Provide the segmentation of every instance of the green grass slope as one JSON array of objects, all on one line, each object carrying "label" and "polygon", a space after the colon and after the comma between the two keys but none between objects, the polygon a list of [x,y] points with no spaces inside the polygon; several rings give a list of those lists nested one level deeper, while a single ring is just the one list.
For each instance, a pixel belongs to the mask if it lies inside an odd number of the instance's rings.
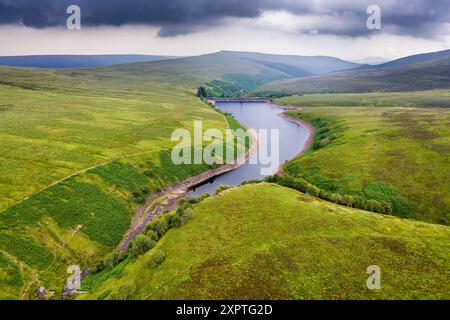
[{"label": "green grass slope", "polygon": [[139,63],[116,66],[110,68],[87,71],[87,74],[104,77],[116,76],[122,78],[140,79],[144,81],[166,81],[172,83],[188,83],[193,86],[206,85],[213,96],[239,96],[256,88],[276,80],[288,79],[296,77],[318,74],[357,67],[359,65],[328,57],[311,57],[271,55],[251,53],[222,51],[217,53],[166,61],[147,63]]},{"label": "green grass slope", "polygon": [[190,89],[205,85],[210,88],[210,92],[216,95],[229,96],[241,95],[273,81],[303,76],[313,75],[358,67],[360,65],[329,57],[314,57],[271,55],[243,52],[231,52],[223,51],[217,53],[171,60],[151,62],[133,63],[103,68],[91,69],[69,69],[61,70],[51,69],[41,70],[37,73],[27,69],[0,68],[0,83],[9,84],[35,89],[45,89],[57,87],[65,91],[87,93],[94,90],[116,94],[126,94],[145,95],[147,90],[152,91],[152,87],[162,84],[179,85]]},{"label": "green grass slope", "polygon": [[[153,70],[163,70],[167,73],[176,72],[177,78],[172,80],[178,81],[183,80],[183,73],[190,76],[192,80],[200,76],[204,77],[206,75],[211,78],[215,78],[220,76],[238,74],[244,75],[250,73],[269,73],[285,77],[294,75],[302,70],[304,74],[314,75],[355,68],[361,65],[331,57],[311,56],[312,57],[302,56],[274,55],[248,52],[243,52],[221,51],[216,53],[167,61],[131,64],[113,67],[112,69],[127,72],[131,71],[135,74],[144,73]],[[292,70],[287,69],[290,66]],[[148,73],[147,77],[152,75]]]},{"label": "green grass slope", "polygon": [[[30,89],[48,90],[55,88],[62,91],[86,95],[90,94],[97,95],[97,93],[123,97],[128,96],[132,97],[146,96],[155,89],[165,85],[166,95],[174,94],[175,88],[182,88],[192,91],[201,85],[218,86],[230,95],[240,94],[275,80],[292,78],[293,76],[277,68],[270,67],[264,64],[240,58],[239,55],[222,53],[164,61],[134,63],[103,68],[87,69],[58,69],[35,70],[19,68],[0,68],[0,84],[12,85]],[[232,92],[227,92],[230,87]]]},{"label": "green grass slope", "polygon": [[307,94],[300,96],[289,96],[274,100],[277,104],[313,107],[395,107],[418,108],[450,108],[450,90],[428,90],[428,91],[376,93],[351,93],[329,94]]},{"label": "green grass slope", "polygon": [[[172,229],[160,240],[154,248],[134,261],[126,261],[102,277],[98,277],[91,293],[78,297],[84,299],[321,299],[449,299],[449,292],[450,258],[448,249],[450,231],[448,227],[398,219],[340,206],[321,201],[296,191],[270,184],[246,185],[228,190],[195,206],[192,220],[179,229]],[[381,290],[369,290],[366,286],[368,275],[365,270],[372,265],[378,265],[381,269]],[[166,256],[160,265],[152,263],[156,254]]]},{"label": "green grass slope", "polygon": [[253,91],[251,95],[257,96],[277,94],[291,95],[309,93],[342,93],[379,92],[418,91],[422,90],[441,89],[450,89],[450,52],[448,56],[425,62],[383,69],[358,69],[349,71],[333,73],[321,76],[283,80],[274,82],[263,86]]},{"label": "green grass slope", "polygon": [[195,97],[182,91],[175,91],[169,95],[164,94],[165,87],[161,85],[152,89],[154,94],[147,97],[119,98],[104,96],[93,97],[76,94],[39,90],[28,90],[16,87],[0,86],[0,114],[0,210],[70,175],[99,165],[103,165],[115,159],[122,159],[155,154],[174,145],[170,140],[171,132],[177,128],[192,128],[194,119],[204,119],[206,128],[225,128],[226,124],[222,116],[208,108]]},{"label": "green grass slope", "polygon": [[373,108],[363,107],[344,108],[334,107],[315,107],[289,113],[314,124],[318,128],[313,148],[303,156],[288,163],[285,168],[290,175],[304,178],[313,184],[325,190],[344,195],[353,195],[386,202],[391,204],[395,215],[430,222],[448,225],[450,221],[450,183],[448,177],[450,170],[450,111],[446,109]]},{"label": "green grass slope", "polygon": [[171,141],[172,131],[180,127],[193,131],[194,120],[203,120],[203,129],[214,128],[225,130],[228,126],[226,119],[195,97],[195,90],[190,83],[173,84],[168,81],[142,81],[132,76],[121,78],[118,74],[106,76],[88,74],[91,70],[83,74],[73,70],[39,70],[15,68],[0,68],[0,251],[3,261],[0,272],[7,279],[19,268],[20,280],[0,283],[0,298],[34,298],[39,285],[54,291],[57,298],[65,283],[67,266],[78,263],[83,269],[113,249],[125,233],[138,206],[150,194],[159,191],[167,185],[209,169],[207,165],[175,166],[170,159],[170,150],[176,143]]},{"label": "green grass slope", "polygon": [[[36,288],[42,286],[55,292],[56,299],[65,283],[67,265],[78,264],[85,269],[113,250],[128,227],[135,211],[146,197],[170,184],[208,169],[207,165],[187,166],[176,166],[170,161],[171,133],[176,127],[192,130],[193,120],[204,120],[204,129],[213,128],[223,130],[229,126],[224,117],[202,103],[194,96],[197,86],[218,79],[239,88],[250,88],[287,75],[279,69],[230,55],[217,54],[196,58],[179,59],[174,65],[168,62],[143,63],[100,69],[43,70],[18,68],[0,68],[0,298],[36,298]],[[446,168],[442,158],[429,161],[427,152],[421,162],[410,170],[417,170],[424,163],[426,170],[420,177],[418,193],[423,191],[422,185],[429,187],[429,167]],[[436,134],[442,131],[446,136],[438,137],[426,135],[423,144],[445,153],[447,147],[445,138],[448,134],[448,127],[436,122]],[[447,198],[439,196],[431,202],[426,199],[422,206],[431,203],[427,221],[446,219],[439,210],[447,204]],[[448,184],[436,173],[432,178],[446,190]],[[402,132],[406,135],[415,134],[410,127],[413,117]],[[394,116],[389,120],[394,124],[405,117]],[[435,116],[424,119],[434,125]],[[423,204],[412,197],[413,204]],[[410,200],[402,188],[401,194]]]}]

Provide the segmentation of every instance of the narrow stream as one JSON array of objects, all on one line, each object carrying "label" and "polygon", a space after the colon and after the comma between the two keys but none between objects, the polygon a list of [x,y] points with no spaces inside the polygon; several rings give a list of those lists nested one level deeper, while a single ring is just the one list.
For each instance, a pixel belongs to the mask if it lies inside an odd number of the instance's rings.
[{"label": "narrow stream", "polygon": [[[296,156],[305,144],[308,138],[308,132],[304,127],[279,115],[285,111],[275,105],[259,102],[245,102],[241,103],[229,102],[216,102],[216,107],[223,111],[231,113],[242,124],[249,128],[257,130],[261,129],[265,129],[269,130],[269,137],[271,129],[279,129],[279,162],[275,168]],[[247,162],[240,167],[234,170],[219,176],[189,192],[188,197],[195,197],[207,192],[213,195],[216,188],[220,185],[228,185],[235,186],[246,180],[261,179],[265,177],[261,172],[262,167],[267,167],[259,161],[255,164],[251,164],[254,159],[259,159],[258,152],[255,152]],[[276,173],[277,169],[274,169],[271,174]]]}]

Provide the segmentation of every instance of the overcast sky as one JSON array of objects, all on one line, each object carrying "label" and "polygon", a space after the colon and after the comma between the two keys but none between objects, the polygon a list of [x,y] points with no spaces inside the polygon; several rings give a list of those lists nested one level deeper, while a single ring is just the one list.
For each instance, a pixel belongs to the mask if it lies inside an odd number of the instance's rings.
[{"label": "overcast sky", "polygon": [[[442,50],[450,48],[450,1],[446,0],[243,0],[37,0],[0,0],[0,55],[53,54],[92,54],[125,53],[169,55],[192,55],[224,50],[232,50],[305,55],[330,55],[353,60],[358,60],[370,57],[395,58],[416,53]],[[81,30],[67,30],[66,25],[66,8],[73,3],[81,8]],[[366,25],[368,6],[374,4],[381,8],[382,30],[369,30]]]}]

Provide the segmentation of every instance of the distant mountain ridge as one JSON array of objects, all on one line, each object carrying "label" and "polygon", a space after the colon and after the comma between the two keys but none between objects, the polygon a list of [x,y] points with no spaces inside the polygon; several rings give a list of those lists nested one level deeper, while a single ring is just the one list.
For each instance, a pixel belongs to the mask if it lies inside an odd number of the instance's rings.
[{"label": "distant mountain ridge", "polygon": [[177,57],[152,55],[30,55],[26,56],[4,56],[0,57],[0,65],[3,66],[26,67],[37,68],[88,68],[105,67],[114,65],[141,62],[146,62],[157,61],[176,58]]},{"label": "distant mountain ridge", "polygon": [[[77,68],[73,68],[73,63],[69,64],[73,69],[62,69],[37,70],[41,72],[53,72],[62,77],[68,77],[67,82],[76,77],[86,76],[90,79],[119,79],[124,82],[123,87],[139,87],[148,82],[168,82],[190,87],[190,91],[204,85],[207,89],[208,95],[215,97],[236,97],[241,96],[261,86],[277,80],[293,79],[358,68],[362,65],[332,57],[318,56],[307,56],[279,55],[245,52],[220,51],[216,53],[173,59],[158,60],[161,57],[150,57],[157,60],[149,61],[139,61],[123,64],[124,60],[137,59],[149,59],[149,56],[112,56],[112,61],[109,56],[94,57],[101,61],[95,61],[96,64],[115,64],[102,67],[93,67],[85,64]],[[16,78],[21,72],[31,72],[40,78],[51,77],[50,75],[38,76],[36,70],[23,70],[19,72],[13,68],[0,68],[0,74],[4,75],[0,82],[8,85],[19,84],[24,87],[24,82]],[[49,83],[42,80],[25,85],[33,87],[47,87]],[[58,56],[47,56],[47,61],[51,61],[51,67],[57,66]],[[67,67],[67,60],[68,56],[64,56],[64,63],[61,67]],[[80,56],[75,56],[75,62],[79,61]],[[26,60],[30,61],[30,56]],[[36,62],[33,66],[37,66]]]},{"label": "distant mountain ridge", "polygon": [[357,68],[363,66],[360,64],[347,61],[338,58],[326,56],[313,56],[291,55],[284,55],[270,54],[246,52],[222,51],[216,54],[234,56],[269,66],[279,64],[287,65],[302,69],[309,75],[316,75],[339,71]]},{"label": "distant mountain ridge", "polygon": [[426,62],[443,58],[450,56],[450,49],[448,50],[428,53],[418,54],[401,58],[388,62],[376,65],[368,66],[363,66],[359,69],[384,69],[409,65]]},{"label": "distant mountain ridge", "polygon": [[[209,96],[220,97],[235,97],[240,96],[272,81],[291,79],[357,68],[362,65],[332,57],[312,56],[292,56],[267,54],[247,52],[222,51],[214,53],[171,60],[128,64],[110,67],[111,71],[121,73],[124,77],[131,76],[138,76],[148,80],[152,79],[158,80],[189,83],[196,86],[205,86]],[[94,73],[102,73],[107,70],[93,70]]]},{"label": "distant mountain ridge", "polygon": [[450,50],[416,55],[395,60],[384,64],[373,66],[364,66],[348,71],[336,72],[325,75],[275,81],[269,84],[262,86],[254,91],[249,95],[258,96],[271,96],[290,95],[310,93],[342,93],[412,91],[439,89],[450,89]]},{"label": "distant mountain ridge", "polygon": [[352,59],[351,62],[357,63],[361,64],[365,66],[373,66],[380,65],[391,61],[393,60],[385,58],[379,57],[367,57],[363,59]]}]

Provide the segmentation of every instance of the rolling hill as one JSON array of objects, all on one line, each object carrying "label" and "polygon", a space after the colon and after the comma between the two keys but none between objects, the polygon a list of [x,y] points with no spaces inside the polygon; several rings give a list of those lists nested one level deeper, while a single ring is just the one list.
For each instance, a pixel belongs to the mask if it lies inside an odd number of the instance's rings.
[{"label": "rolling hill", "polygon": [[190,82],[173,83],[163,75],[152,74],[154,81],[118,71],[114,74],[110,69],[35,69],[0,67],[0,270],[0,299],[29,299],[35,297],[37,288],[41,286],[56,292],[59,298],[65,282],[67,265],[75,263],[86,266],[101,258],[116,246],[128,228],[137,209],[147,196],[157,192],[168,185],[207,170],[207,165],[175,166],[170,159],[170,151],[174,144],[171,140],[171,133],[178,128],[193,130],[193,120],[202,119],[204,127],[225,130],[228,126],[226,119],[195,97],[195,90]]},{"label": "rolling hill", "polygon": [[155,76],[159,77],[162,75],[167,79],[173,82],[189,82],[196,86],[204,85],[209,89],[212,96],[239,96],[260,86],[273,81],[313,75],[359,67],[360,65],[329,57],[314,57],[292,56],[272,55],[255,53],[222,51],[217,53],[168,61],[163,61],[152,63],[140,63],[117,66],[110,69],[111,71],[120,74],[131,74],[147,79],[151,79]]},{"label": "rolling hill", "polygon": [[278,81],[262,86],[251,93],[252,96],[281,95],[289,95],[309,93],[350,93],[373,92],[390,92],[413,91],[437,89],[446,89],[450,88],[450,50],[432,54],[415,56],[402,59],[378,66],[364,67],[349,71],[332,73],[327,75],[293,79]]},{"label": "rolling hill", "polygon": [[100,68],[66,69],[39,69],[0,67],[0,273],[7,278],[0,288],[0,298],[32,298],[39,286],[60,293],[64,284],[66,265],[76,263],[85,268],[101,258],[115,247],[129,226],[136,210],[149,194],[156,193],[166,186],[209,169],[207,165],[173,166],[168,152],[174,144],[170,139],[174,128],[192,128],[194,119],[203,119],[205,128],[227,129],[227,120],[195,97],[197,86],[219,80],[228,88],[251,89],[276,79],[293,77],[284,71],[283,58],[276,61],[272,56],[269,63],[255,62],[236,53],[221,53],[166,61],[144,62]]},{"label": "rolling hill", "polygon": [[58,90],[87,93],[93,91],[93,87],[103,91],[108,90],[114,94],[134,91],[137,94],[142,94],[151,83],[164,83],[181,85],[191,90],[203,85],[207,87],[213,96],[239,96],[258,87],[276,80],[287,79],[314,74],[358,67],[360,65],[343,61],[335,58],[327,57],[280,56],[272,55],[222,51],[217,53],[199,56],[160,61],[131,63],[101,68],[75,69],[62,69],[34,70],[10,68],[4,67],[0,69],[0,83],[35,89],[47,89],[58,88]]},{"label": "rolling hill", "polygon": [[[359,64],[342,60],[337,58],[324,56],[307,56],[285,55],[278,55],[257,53],[245,52],[238,52],[224,51],[220,54],[225,55],[234,56],[244,60],[252,61],[266,66],[277,68],[277,65],[286,66],[296,67],[303,71],[305,75],[316,75],[345,70],[353,69],[362,66]],[[289,74],[291,70],[282,70]]]},{"label": "rolling hill", "polygon": [[[135,260],[126,260],[118,266],[86,279],[84,286],[90,289],[90,294],[78,296],[82,299],[448,299],[449,253],[447,249],[450,231],[448,227],[404,220],[340,206],[321,201],[299,192],[274,185],[264,183],[239,187],[224,191],[217,196],[205,200],[193,208],[193,218],[184,226],[170,230],[157,242],[155,247]],[[381,268],[381,290],[368,290],[366,284],[368,276],[366,270],[372,264]]]},{"label": "rolling hill", "polygon": [[450,216],[448,208],[450,204],[450,183],[447,177],[450,170],[449,152],[450,148],[450,110],[434,108],[350,107],[332,107],[334,99],[330,99],[328,106],[308,108],[289,112],[289,114],[314,124],[318,128],[313,147],[310,151],[285,165],[285,170],[289,175],[302,178],[322,189],[335,194],[356,196],[390,203],[394,215],[401,217],[446,225],[450,225]]},{"label": "rolling hill", "polygon": [[[173,183],[207,170],[209,166],[176,166],[170,161],[171,134],[176,127],[192,130],[193,120],[203,119],[205,128],[227,129],[227,119],[195,98],[196,87],[204,84],[219,94],[239,94],[274,80],[349,67],[345,62],[319,58],[314,70],[303,63],[304,57],[288,58],[245,53],[221,52],[215,54],[165,61],[143,62],[99,68],[69,69],[36,69],[0,67],[0,298],[34,298],[40,285],[59,294],[65,283],[67,265],[78,264],[84,269],[96,264],[113,251],[130,224],[137,209],[146,197]],[[89,297],[116,295],[121,287],[129,283],[137,287],[132,297],[150,298],[179,297],[212,297],[218,294],[214,282],[223,281],[222,297],[252,297],[251,292],[259,292],[258,298],[279,294],[285,298],[348,297],[372,298],[374,293],[364,291],[365,268],[378,254],[387,258],[376,261],[387,267],[387,291],[374,297],[404,297],[437,298],[445,297],[442,278],[448,274],[448,252],[442,249],[443,243],[448,243],[448,229],[442,226],[399,220],[322,202],[305,195],[272,185],[260,185],[231,190],[196,207],[194,219],[180,230],[172,230],[156,247],[167,253],[168,268],[142,272],[144,260],[129,261],[102,284],[100,290]],[[399,119],[395,114],[389,118],[392,125],[399,126],[405,138],[417,134],[408,127],[416,118]],[[414,258],[408,269],[414,280],[410,286],[404,281],[395,281],[395,270],[406,264],[412,254]],[[445,136],[433,134],[429,138],[430,146],[446,156]],[[336,262],[347,275],[328,286],[324,284]],[[230,280],[213,278],[221,275],[220,265],[238,265],[230,271]],[[375,245],[375,256],[363,256],[356,265],[353,252],[369,252]],[[444,172],[448,162],[429,162],[433,170]],[[318,273],[316,279],[297,273],[303,267]],[[323,245],[320,252],[307,251],[318,238]],[[292,262],[283,249],[306,248],[296,252]],[[420,124],[432,122],[441,131],[441,122],[426,116]],[[267,274],[277,275],[265,290],[258,284],[267,282]],[[420,185],[426,188],[428,179],[437,180],[423,172]],[[193,286],[191,291],[181,290],[197,280],[206,290]],[[226,262],[212,254],[224,249]],[[390,157],[405,158],[395,148]],[[230,201],[234,203],[232,215],[226,216]],[[373,131],[363,131],[361,137],[372,137]],[[163,290],[149,297],[156,285]],[[437,215],[425,220],[436,222],[442,215]],[[276,265],[267,264],[274,253]],[[425,199],[424,206],[440,199]],[[297,232],[303,226],[308,237]],[[181,274],[170,287],[166,283]],[[147,280],[134,284],[136,276]],[[110,293],[110,283],[118,284]],[[397,263],[390,270],[388,261]],[[274,239],[279,239],[276,247],[272,247]],[[183,250],[186,243],[195,245]],[[351,261],[350,269],[343,265]],[[351,282],[356,276],[361,282]],[[270,229],[274,223],[278,230]],[[347,232],[343,225],[351,227]]]}]

